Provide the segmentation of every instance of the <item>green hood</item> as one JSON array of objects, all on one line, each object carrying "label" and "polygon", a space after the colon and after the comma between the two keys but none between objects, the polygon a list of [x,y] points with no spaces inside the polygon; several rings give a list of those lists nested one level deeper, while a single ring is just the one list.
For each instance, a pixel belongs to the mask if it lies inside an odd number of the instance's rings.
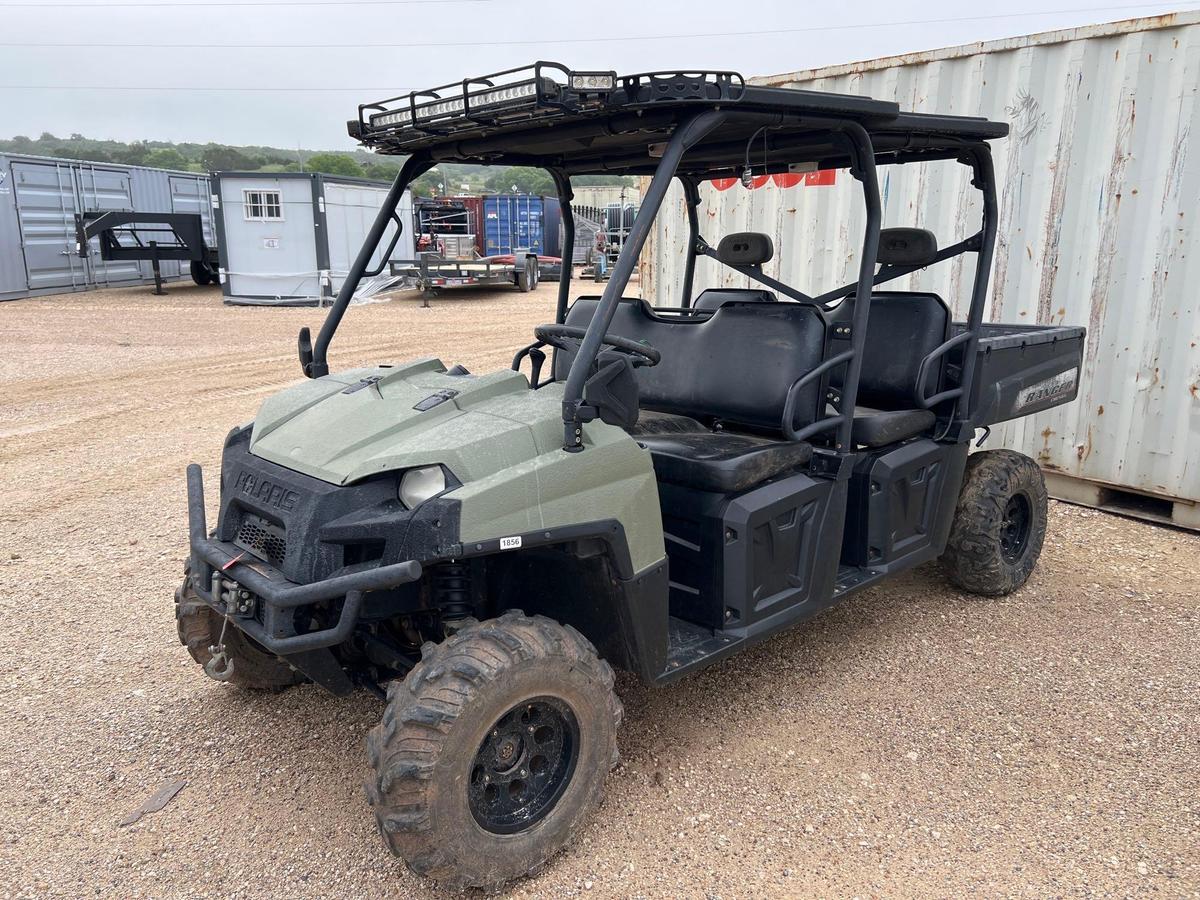
[{"label": "green hood", "polygon": [[250,450],[259,457],[333,484],[347,484],[375,473],[437,463],[445,464],[463,484],[483,478],[519,461],[529,460],[549,448],[542,446],[561,420],[560,391],[531,391],[524,375],[509,370],[478,376],[449,376],[439,359],[424,359],[398,366],[352,370],[299,384],[265,400],[253,427]]}]

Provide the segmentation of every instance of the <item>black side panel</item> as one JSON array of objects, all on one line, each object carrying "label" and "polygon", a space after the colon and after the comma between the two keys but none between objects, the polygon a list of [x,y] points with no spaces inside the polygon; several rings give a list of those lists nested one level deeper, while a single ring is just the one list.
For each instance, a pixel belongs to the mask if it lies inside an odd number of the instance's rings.
[{"label": "black side panel", "polygon": [[669,595],[670,615],[711,628],[724,627],[724,605],[722,577],[724,544],[723,517],[727,500],[724,495],[691,489],[660,481],[659,492],[666,549],[670,565]]},{"label": "black side panel", "polygon": [[668,566],[664,560],[627,579],[619,577],[612,553],[599,541],[581,541],[571,544],[550,545],[487,558],[490,614],[496,615],[509,608],[522,609],[527,615],[541,614],[579,630],[596,647],[599,655],[615,667],[635,673],[649,681],[661,676],[667,660],[667,594]]},{"label": "black side panel", "polygon": [[795,475],[734,498],[726,508],[724,524],[725,556],[724,584],[727,627],[751,627],[786,609],[831,595],[837,568],[835,553],[823,552],[823,544],[835,547],[838,532],[828,533],[826,517],[837,482]]},{"label": "black side panel", "polygon": [[821,551],[821,540],[836,547],[841,531],[824,529],[836,483],[799,474],[736,496],[710,493],[664,483],[659,485],[667,550],[670,566],[670,615],[710,628],[727,630],[751,626],[790,607],[830,595],[837,567],[835,553]]},{"label": "black side panel", "polygon": [[940,444],[928,439],[920,439],[892,448],[866,454],[856,466],[851,481],[842,559],[845,564],[885,572],[906,569],[939,555],[944,549],[967,453],[967,444]]}]

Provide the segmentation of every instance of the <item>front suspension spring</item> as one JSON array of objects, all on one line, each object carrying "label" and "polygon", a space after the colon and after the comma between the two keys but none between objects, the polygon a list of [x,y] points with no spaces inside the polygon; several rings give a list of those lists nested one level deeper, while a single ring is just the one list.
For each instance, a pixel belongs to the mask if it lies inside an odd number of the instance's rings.
[{"label": "front suspension spring", "polygon": [[472,616],[473,606],[471,599],[471,574],[468,566],[458,562],[448,562],[437,566],[433,573],[433,583],[436,603],[444,620],[459,620]]}]

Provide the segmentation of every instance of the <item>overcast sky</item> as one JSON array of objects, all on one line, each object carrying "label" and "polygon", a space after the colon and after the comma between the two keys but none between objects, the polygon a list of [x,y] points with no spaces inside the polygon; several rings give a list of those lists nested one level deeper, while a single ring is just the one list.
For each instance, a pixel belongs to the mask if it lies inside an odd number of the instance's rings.
[{"label": "overcast sky", "polygon": [[781,73],[822,65],[1197,7],[1197,2],[1108,5],[1080,0],[1030,0],[976,4],[936,0],[902,5],[881,0],[812,4],[770,0],[547,2],[543,0],[269,0],[209,2],[198,0],[69,0],[21,3],[0,0],[0,136],[80,133],[95,138],[172,140],[314,148],[352,148],[344,127],[358,103],[547,58],[572,66],[629,72],[678,67],[735,69],[749,76]]}]

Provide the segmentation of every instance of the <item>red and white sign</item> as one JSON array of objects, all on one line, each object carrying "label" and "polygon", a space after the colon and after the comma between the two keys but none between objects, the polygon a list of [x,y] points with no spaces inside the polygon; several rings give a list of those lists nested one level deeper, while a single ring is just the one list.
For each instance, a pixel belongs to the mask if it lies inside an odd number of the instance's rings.
[{"label": "red and white sign", "polygon": [[[768,176],[764,175],[754,176],[751,183],[751,189],[761,188],[769,182],[780,188],[786,188],[798,186],[820,186],[836,184],[837,169],[826,169],[805,173],[779,173]],[[740,183],[740,178],[720,178],[711,180],[718,191],[725,191]]]}]

